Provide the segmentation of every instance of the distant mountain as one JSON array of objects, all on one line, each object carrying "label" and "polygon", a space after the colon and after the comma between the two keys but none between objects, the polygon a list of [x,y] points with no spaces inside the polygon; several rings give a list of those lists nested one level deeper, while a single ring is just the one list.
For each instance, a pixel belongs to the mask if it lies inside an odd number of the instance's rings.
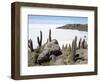
[{"label": "distant mountain", "polygon": [[82,31],[88,31],[88,25],[86,24],[66,24],[66,25],[59,27],[56,28],[59,29],[69,29]]}]

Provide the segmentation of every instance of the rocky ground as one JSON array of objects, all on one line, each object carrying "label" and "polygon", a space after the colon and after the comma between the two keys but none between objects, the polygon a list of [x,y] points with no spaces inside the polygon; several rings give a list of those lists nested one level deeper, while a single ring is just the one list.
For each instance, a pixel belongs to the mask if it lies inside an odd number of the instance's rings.
[{"label": "rocky ground", "polygon": [[88,56],[87,49],[88,48],[79,47],[81,48],[76,48],[74,55],[73,56],[73,52],[72,48],[68,47],[62,48],[62,50],[59,46],[59,44],[57,40],[54,39],[50,42],[48,42],[40,47],[41,48],[34,49],[34,51],[31,51],[29,47],[28,52],[28,66],[43,66],[58,65],[66,65],[81,64],[86,64],[88,62],[87,57],[88,59],[87,54]]}]

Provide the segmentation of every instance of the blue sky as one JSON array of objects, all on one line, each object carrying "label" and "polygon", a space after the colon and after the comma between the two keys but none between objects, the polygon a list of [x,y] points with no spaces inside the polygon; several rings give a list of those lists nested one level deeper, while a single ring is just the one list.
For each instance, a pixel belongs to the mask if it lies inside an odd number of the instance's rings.
[{"label": "blue sky", "polygon": [[88,18],[86,17],[78,17],[64,16],[47,16],[43,15],[45,16],[41,15],[30,15],[29,14],[28,19],[29,24],[87,24],[88,22]]}]

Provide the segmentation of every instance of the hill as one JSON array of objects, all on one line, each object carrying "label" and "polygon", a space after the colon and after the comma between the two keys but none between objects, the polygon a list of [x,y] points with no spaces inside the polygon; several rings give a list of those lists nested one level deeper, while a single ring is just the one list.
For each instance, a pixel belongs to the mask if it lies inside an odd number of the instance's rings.
[{"label": "hill", "polygon": [[57,29],[69,29],[82,31],[88,31],[88,25],[86,24],[67,24],[61,27],[57,27]]}]

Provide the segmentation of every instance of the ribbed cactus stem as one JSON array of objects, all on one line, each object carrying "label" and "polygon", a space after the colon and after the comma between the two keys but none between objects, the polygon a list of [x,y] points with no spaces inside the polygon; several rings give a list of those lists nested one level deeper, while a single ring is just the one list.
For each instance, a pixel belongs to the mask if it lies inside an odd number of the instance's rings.
[{"label": "ribbed cactus stem", "polygon": [[40,47],[42,44],[42,31],[40,31]]},{"label": "ribbed cactus stem", "polygon": [[75,35],[75,40],[73,40],[72,45],[72,61],[75,62],[75,58],[77,46],[77,37]]},{"label": "ribbed cactus stem", "polygon": [[51,29],[49,29],[49,42],[51,42]]},{"label": "ribbed cactus stem", "polygon": [[79,50],[81,47],[81,40],[83,39],[80,38],[78,46]]},{"label": "ribbed cactus stem", "polygon": [[30,48],[31,52],[34,51],[33,47],[33,43],[31,39],[29,40],[28,41],[28,47]]},{"label": "ribbed cactus stem", "polygon": [[69,43],[69,48],[68,48],[71,53],[71,45]]},{"label": "ribbed cactus stem", "polygon": [[77,36],[75,36],[75,47],[77,47]]},{"label": "ribbed cactus stem", "polygon": [[64,45],[62,45],[62,49],[64,49]]},{"label": "ribbed cactus stem", "polygon": [[83,39],[82,46],[82,48],[86,48],[84,47],[85,41],[85,39]]},{"label": "ribbed cactus stem", "polygon": [[39,46],[40,48],[40,44],[39,37],[38,35],[37,40]]},{"label": "ribbed cactus stem", "polygon": [[67,50],[67,43],[65,47]]},{"label": "ribbed cactus stem", "polygon": [[39,49],[42,45],[42,31],[40,31],[40,39],[38,35],[37,39],[37,43],[38,41]]}]

